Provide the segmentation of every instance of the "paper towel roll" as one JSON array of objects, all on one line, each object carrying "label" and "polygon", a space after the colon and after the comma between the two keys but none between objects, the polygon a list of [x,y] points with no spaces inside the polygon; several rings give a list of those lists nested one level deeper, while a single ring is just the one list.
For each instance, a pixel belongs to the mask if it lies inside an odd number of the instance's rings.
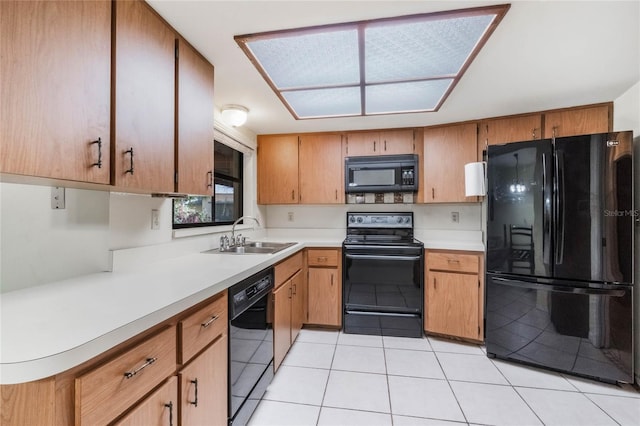
[{"label": "paper towel roll", "polygon": [[482,196],[486,195],[485,183],[484,162],[475,162],[471,163],[465,164],[465,194],[467,197],[476,196]]}]

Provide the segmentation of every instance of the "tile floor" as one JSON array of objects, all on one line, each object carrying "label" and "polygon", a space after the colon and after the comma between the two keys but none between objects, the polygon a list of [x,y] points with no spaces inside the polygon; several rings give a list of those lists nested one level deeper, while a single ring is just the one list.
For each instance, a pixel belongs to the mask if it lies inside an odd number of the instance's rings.
[{"label": "tile floor", "polygon": [[429,337],[421,339],[352,335],[334,331],[304,329],[291,349],[250,421],[249,425],[296,425],[383,426],[468,424],[473,425],[640,425],[640,393],[630,386],[619,387],[486,358],[483,347]]}]

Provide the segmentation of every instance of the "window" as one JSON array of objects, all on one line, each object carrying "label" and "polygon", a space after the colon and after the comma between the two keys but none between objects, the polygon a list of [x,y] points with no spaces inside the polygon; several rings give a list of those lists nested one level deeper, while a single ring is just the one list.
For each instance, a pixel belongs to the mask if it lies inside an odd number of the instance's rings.
[{"label": "window", "polygon": [[231,224],[238,218],[242,216],[243,208],[243,154],[236,150],[216,140],[214,146],[214,196],[196,196],[173,200],[173,229],[193,227],[225,225]]}]

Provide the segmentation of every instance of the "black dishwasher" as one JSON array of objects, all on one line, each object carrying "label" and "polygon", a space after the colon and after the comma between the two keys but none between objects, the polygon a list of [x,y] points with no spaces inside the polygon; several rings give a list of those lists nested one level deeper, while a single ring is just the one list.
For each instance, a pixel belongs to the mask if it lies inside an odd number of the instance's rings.
[{"label": "black dishwasher", "polygon": [[260,401],[273,377],[273,330],[267,307],[270,300],[274,282],[273,268],[268,268],[229,288],[229,394],[228,407],[229,425],[237,426],[246,424]]}]

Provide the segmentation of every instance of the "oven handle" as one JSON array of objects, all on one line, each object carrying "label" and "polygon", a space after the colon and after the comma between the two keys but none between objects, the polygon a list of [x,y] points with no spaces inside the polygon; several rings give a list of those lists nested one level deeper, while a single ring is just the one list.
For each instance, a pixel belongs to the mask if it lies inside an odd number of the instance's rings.
[{"label": "oven handle", "polygon": [[612,289],[598,289],[592,288],[572,287],[556,286],[558,285],[532,283],[524,281],[503,278],[497,277],[493,277],[492,280],[501,284],[517,287],[538,290],[543,290],[555,292],[576,294],[595,295],[606,295],[616,297],[624,296],[626,290]]},{"label": "oven handle", "polygon": [[407,317],[416,318],[421,316],[419,314],[409,313],[396,313],[380,312],[366,311],[362,311],[346,310],[345,313],[353,315],[374,316],[379,316],[402,317]]},{"label": "oven handle", "polygon": [[348,254],[348,253],[344,256],[349,259],[362,260],[389,260],[412,261],[421,260],[421,255],[409,256],[385,255],[368,255]]}]

